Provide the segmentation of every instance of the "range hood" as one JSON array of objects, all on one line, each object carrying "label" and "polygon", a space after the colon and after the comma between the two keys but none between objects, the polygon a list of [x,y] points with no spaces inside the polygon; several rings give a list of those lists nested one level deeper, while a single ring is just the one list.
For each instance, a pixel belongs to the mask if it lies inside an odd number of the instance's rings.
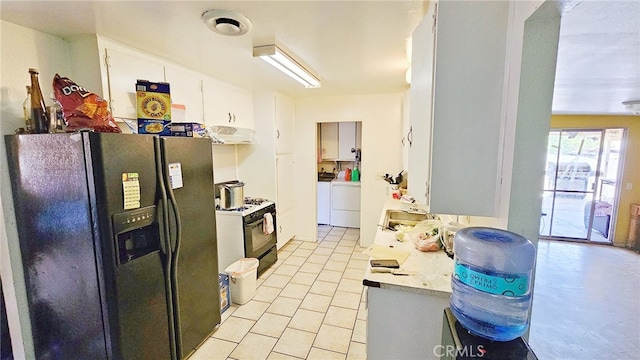
[{"label": "range hood", "polygon": [[213,144],[255,144],[255,131],[251,129],[226,126],[208,126],[206,129],[207,136],[211,138]]}]

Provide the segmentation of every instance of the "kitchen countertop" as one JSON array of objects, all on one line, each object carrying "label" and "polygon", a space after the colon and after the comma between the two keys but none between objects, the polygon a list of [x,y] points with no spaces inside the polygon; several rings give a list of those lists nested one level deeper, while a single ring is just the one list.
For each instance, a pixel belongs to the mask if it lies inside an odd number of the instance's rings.
[{"label": "kitchen countertop", "polygon": [[[427,295],[443,297],[449,297],[452,293],[450,281],[453,268],[453,260],[442,250],[434,252],[422,252],[416,249],[410,239],[400,242],[395,239],[396,231],[384,230],[379,226],[374,241],[374,245],[407,251],[410,256],[400,265],[400,269],[407,271],[416,271],[416,275],[403,276],[386,273],[372,273],[370,263],[364,275],[363,284],[367,286],[399,291],[403,291]],[[403,210],[415,205],[401,202],[402,201],[389,198],[385,203],[381,216],[379,224],[383,223],[387,210]]]}]

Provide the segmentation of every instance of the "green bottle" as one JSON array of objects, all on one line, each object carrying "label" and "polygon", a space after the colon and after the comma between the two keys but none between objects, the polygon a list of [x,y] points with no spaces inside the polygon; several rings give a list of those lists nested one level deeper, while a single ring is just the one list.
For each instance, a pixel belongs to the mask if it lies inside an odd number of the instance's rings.
[{"label": "green bottle", "polygon": [[353,181],[360,181],[360,172],[357,166],[356,165],[353,171],[352,170],[351,179]]}]

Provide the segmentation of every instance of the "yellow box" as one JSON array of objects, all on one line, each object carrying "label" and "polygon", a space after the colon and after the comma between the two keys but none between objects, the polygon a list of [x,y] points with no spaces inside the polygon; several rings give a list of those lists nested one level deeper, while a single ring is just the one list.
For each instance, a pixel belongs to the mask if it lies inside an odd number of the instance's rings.
[{"label": "yellow box", "polygon": [[137,80],[136,87],[137,119],[163,120],[167,121],[171,120],[171,105],[170,88],[169,83],[156,83],[144,80]]}]

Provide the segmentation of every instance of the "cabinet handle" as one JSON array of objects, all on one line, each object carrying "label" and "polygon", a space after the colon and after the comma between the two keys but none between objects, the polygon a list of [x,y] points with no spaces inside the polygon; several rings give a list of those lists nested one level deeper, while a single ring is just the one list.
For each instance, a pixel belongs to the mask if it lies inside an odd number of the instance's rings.
[{"label": "cabinet handle", "polygon": [[282,227],[283,226],[279,225],[279,230],[280,234],[282,231]]},{"label": "cabinet handle", "polygon": [[232,121],[232,117],[231,113],[228,113],[228,118],[229,116],[228,122],[231,123]]},{"label": "cabinet handle", "polygon": [[402,145],[404,148],[405,145],[404,140],[405,140],[404,136],[401,140]]},{"label": "cabinet handle", "polygon": [[410,129],[407,136],[407,139],[409,143],[409,147],[411,147],[413,142],[412,139],[412,126],[410,126]]},{"label": "cabinet handle", "polygon": [[277,132],[277,137],[275,138],[279,139],[280,137],[280,133],[278,129]]}]

